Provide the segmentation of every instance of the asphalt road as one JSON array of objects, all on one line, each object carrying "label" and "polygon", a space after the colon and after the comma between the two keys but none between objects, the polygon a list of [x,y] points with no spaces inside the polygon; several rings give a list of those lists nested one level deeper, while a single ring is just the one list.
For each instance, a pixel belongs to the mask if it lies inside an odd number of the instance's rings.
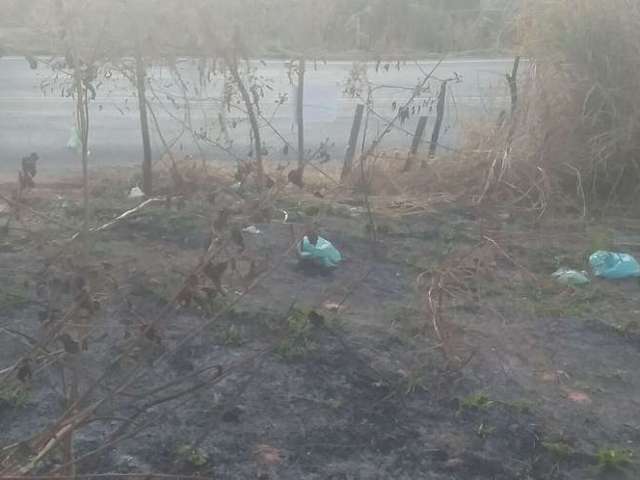
[{"label": "asphalt road", "polygon": [[[74,121],[73,101],[62,93],[66,80],[53,74],[50,68],[42,64],[34,71],[23,57],[0,57],[0,173],[16,171],[21,157],[37,151],[41,159],[39,168],[44,172],[64,172],[77,170],[78,158],[66,147]],[[247,158],[251,151],[248,122],[240,108],[225,109],[221,103],[224,80],[216,77],[210,82],[202,82],[196,62],[184,61],[179,68],[191,105],[188,112],[184,107],[184,98],[168,68],[154,68],[150,75],[152,88],[149,95],[164,138],[172,145],[177,156],[204,156],[209,161],[229,161],[235,157]],[[439,79],[460,75],[461,81],[451,84],[441,142],[443,150],[459,145],[461,130],[466,122],[493,122],[501,109],[508,104],[508,92],[504,75],[511,69],[512,59],[462,59],[444,61],[433,74]],[[136,97],[128,81],[113,72],[106,75],[102,72],[90,113],[91,122],[90,147],[92,164],[101,166],[132,165],[140,162],[142,151]],[[331,62],[308,65],[305,94],[305,133],[307,149],[314,150],[327,139],[332,159],[341,159],[346,148],[355,106],[360,101],[344,93],[352,67],[352,62]],[[285,155],[283,138],[297,146],[292,91],[284,62],[270,61],[265,64],[256,62],[256,77],[263,86],[264,96],[261,100],[262,130],[269,159],[279,162],[296,160],[292,149]],[[367,79],[376,86],[373,97],[376,115],[371,115],[368,131],[368,141],[385,128],[387,120],[394,116],[394,106],[403,104],[425,71],[430,71],[436,64],[431,61],[403,64],[398,71],[394,63],[387,70],[383,64],[377,72],[374,63],[367,64]],[[429,82],[431,90],[416,100],[416,110],[413,116],[384,139],[382,149],[407,151],[419,115],[428,115],[426,140],[430,137],[439,82],[435,79]],[[165,149],[155,129],[152,138],[155,159],[161,157]],[[224,115],[228,136],[221,133],[219,115]],[[206,135],[209,140],[200,138],[195,143],[193,132]]]}]

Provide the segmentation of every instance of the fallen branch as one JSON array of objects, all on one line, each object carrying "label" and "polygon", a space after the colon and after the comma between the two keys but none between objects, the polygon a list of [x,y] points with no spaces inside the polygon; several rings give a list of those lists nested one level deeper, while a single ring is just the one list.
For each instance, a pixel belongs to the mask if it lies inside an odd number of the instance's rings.
[{"label": "fallen branch", "polygon": [[[88,233],[95,233],[103,231],[108,229],[120,222],[126,219],[142,210],[148,206],[151,205],[165,202],[165,199],[156,197],[157,198],[151,198],[143,202],[136,207],[125,212],[111,221],[99,227],[96,227],[89,229]],[[70,240],[71,241],[76,240],[81,234],[81,232],[76,232]]]}]

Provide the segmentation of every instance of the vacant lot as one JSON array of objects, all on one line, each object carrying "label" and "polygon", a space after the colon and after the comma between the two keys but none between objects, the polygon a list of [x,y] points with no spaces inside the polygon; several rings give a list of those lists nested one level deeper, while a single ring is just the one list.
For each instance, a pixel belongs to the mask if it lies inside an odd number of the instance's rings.
[{"label": "vacant lot", "polygon": [[[233,181],[201,174],[186,197],[159,201],[91,237],[90,257],[80,261],[81,242],[70,240],[81,219],[80,190],[70,183],[44,184],[26,194],[16,221],[16,209],[7,207],[1,248],[0,425],[5,469],[34,460],[38,442],[15,444],[41,435],[64,417],[69,384],[76,382],[83,408],[100,402],[75,429],[73,447],[80,473],[167,473],[216,478],[349,479],[518,479],[633,478],[640,434],[640,375],[637,369],[640,332],[638,282],[596,282],[579,289],[563,287],[549,279],[557,266],[582,267],[593,248],[612,247],[640,255],[640,224],[632,221],[590,224],[564,217],[543,222],[506,212],[485,212],[449,201],[415,203],[398,197],[371,197],[377,233],[374,244],[363,199],[319,187],[315,195],[285,187],[263,213],[251,203],[251,193],[234,190]],[[292,247],[312,222],[343,253],[345,260],[334,272],[323,273],[300,268]],[[93,224],[101,225],[141,202],[127,197],[130,185],[122,173],[101,175],[94,180]],[[229,264],[219,275],[210,272],[190,281],[211,241],[219,246],[208,265]],[[56,445],[30,472],[53,471],[65,462],[65,448]],[[77,277],[92,300],[91,315],[79,315]],[[234,212],[224,227],[217,223],[224,208]],[[32,378],[17,378],[27,357]],[[253,224],[261,233],[241,232]]]}]

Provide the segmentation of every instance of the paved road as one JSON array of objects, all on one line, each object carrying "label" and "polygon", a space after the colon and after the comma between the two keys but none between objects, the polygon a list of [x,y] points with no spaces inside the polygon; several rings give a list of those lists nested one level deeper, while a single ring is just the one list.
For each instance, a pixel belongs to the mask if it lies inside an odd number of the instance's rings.
[{"label": "paved road", "polygon": [[[24,59],[15,57],[0,58],[0,172],[14,171],[21,157],[33,151],[41,156],[41,170],[62,172],[77,169],[78,159],[65,147],[74,121],[72,100],[61,95],[63,83],[44,65],[33,71]],[[228,149],[228,153],[207,141],[198,141],[199,149],[184,124],[185,112],[182,96],[167,68],[155,68],[151,75],[153,89],[157,95],[152,101],[164,137],[175,144],[177,154],[199,156],[201,151],[211,161],[227,161],[236,156],[245,158],[250,151],[249,128],[242,112],[236,109],[227,112],[220,104],[224,83],[221,78],[202,84],[196,62],[184,61],[179,68],[192,103],[190,128],[220,140]],[[441,144],[454,148],[458,142],[461,128],[465,122],[494,121],[498,112],[508,101],[504,75],[511,67],[511,59],[461,60],[446,60],[433,74],[438,78],[447,78],[459,73],[463,81],[452,85]],[[137,100],[126,80],[113,73],[107,78],[101,78],[96,100],[91,103],[91,162],[96,165],[130,165],[140,163],[141,145],[136,104]],[[357,100],[343,93],[352,68],[351,62],[331,62],[308,67],[305,95],[305,131],[307,148],[315,148],[325,139],[330,138],[332,158],[341,158],[345,149]],[[433,68],[434,62],[427,61],[386,69],[382,66],[377,72],[373,63],[367,66],[367,79],[378,87],[374,92],[375,110],[380,116],[370,118],[369,139],[385,128],[385,120],[394,116],[393,103],[402,104],[411,93],[410,89],[418,83],[422,73]],[[270,61],[265,64],[256,64],[256,75],[267,87],[262,101],[262,114],[292,145],[296,145],[292,93],[284,62]],[[407,133],[414,130],[418,114],[416,110],[416,115],[390,134],[383,143],[383,148],[406,150],[411,140]],[[277,161],[294,160],[294,154],[284,155],[282,140],[263,122],[263,134],[269,157]],[[430,108],[440,85],[435,80],[431,82],[431,91],[415,101],[421,113],[429,115],[428,132],[432,130],[434,109]],[[220,136],[219,113],[224,113],[231,143]],[[161,156],[163,149],[159,136],[153,132],[154,156]],[[288,96],[284,104],[277,104],[282,94]]]}]

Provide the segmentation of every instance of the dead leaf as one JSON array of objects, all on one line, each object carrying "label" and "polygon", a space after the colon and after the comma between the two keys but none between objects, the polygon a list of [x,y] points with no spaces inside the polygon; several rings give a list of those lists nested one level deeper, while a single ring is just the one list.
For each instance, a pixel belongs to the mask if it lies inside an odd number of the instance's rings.
[{"label": "dead leaf", "polygon": [[282,463],[283,459],[282,451],[276,448],[266,444],[258,444],[255,450],[256,458],[259,464],[272,466]]},{"label": "dead leaf", "polygon": [[593,403],[591,399],[588,395],[583,392],[577,391],[569,391],[568,393],[568,397],[571,401],[582,404],[588,404]]},{"label": "dead leaf", "polygon": [[334,313],[336,313],[342,308],[340,304],[339,303],[331,302],[326,302],[322,305],[324,309]]}]

